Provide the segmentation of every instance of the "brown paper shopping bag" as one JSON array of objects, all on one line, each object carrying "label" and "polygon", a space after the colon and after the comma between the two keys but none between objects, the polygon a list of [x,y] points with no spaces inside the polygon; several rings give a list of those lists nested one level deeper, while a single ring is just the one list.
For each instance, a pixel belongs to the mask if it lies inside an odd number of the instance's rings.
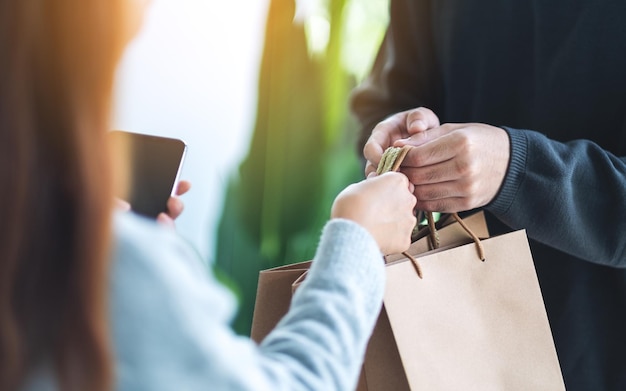
[{"label": "brown paper shopping bag", "polygon": [[273,329],[278,322],[287,312],[290,304],[294,285],[303,274],[309,269],[311,262],[308,261],[261,271],[259,277],[251,333],[251,338],[258,343]]},{"label": "brown paper shopping bag", "polygon": [[[387,286],[384,301],[384,308],[369,346],[364,367],[365,380],[368,390],[564,390],[561,372],[525,232],[517,231],[505,235],[481,240],[486,261],[479,261],[473,243],[422,254],[413,254],[419,263],[424,276],[421,280],[413,271],[413,266],[407,258],[389,262],[387,266]],[[385,372],[393,371],[389,366],[401,366],[401,370],[394,370],[394,388],[385,388]],[[382,361],[381,349],[394,350],[387,354],[387,361]],[[381,362],[388,370],[380,370]]]},{"label": "brown paper shopping bag", "polygon": [[[564,390],[562,378],[525,234],[521,231],[480,241],[487,260],[480,262],[472,239],[458,223],[452,222],[438,231],[441,248],[430,251],[426,236],[412,244],[408,252],[419,264],[424,278],[418,277],[412,262],[403,255],[387,256],[387,285],[383,307],[369,345],[358,387],[358,391],[417,390]],[[287,311],[294,287],[308,270],[310,261],[261,271],[252,329],[252,339],[260,341]],[[488,238],[483,214],[479,213],[463,220],[478,237]]]}]

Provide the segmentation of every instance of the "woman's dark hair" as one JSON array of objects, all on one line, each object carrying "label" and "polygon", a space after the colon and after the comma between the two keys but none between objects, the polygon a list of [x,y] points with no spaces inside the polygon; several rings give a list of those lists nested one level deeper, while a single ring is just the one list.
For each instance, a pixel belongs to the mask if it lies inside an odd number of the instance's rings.
[{"label": "woman's dark hair", "polygon": [[107,315],[108,252],[111,228],[112,182],[107,139],[111,94],[116,64],[123,45],[123,0],[0,0],[0,390],[19,389],[33,372],[41,368],[51,368],[61,390],[106,390],[112,385],[112,367]]}]

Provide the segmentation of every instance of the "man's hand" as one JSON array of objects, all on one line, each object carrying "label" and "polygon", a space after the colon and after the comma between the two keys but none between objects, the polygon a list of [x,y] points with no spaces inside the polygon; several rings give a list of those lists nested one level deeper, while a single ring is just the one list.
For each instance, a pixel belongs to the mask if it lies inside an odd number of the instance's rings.
[{"label": "man's hand", "polygon": [[419,135],[422,132],[440,125],[438,117],[429,109],[422,107],[398,113],[393,115],[381,122],[373,129],[372,133],[364,147],[363,153],[366,160],[365,174],[366,178],[371,172],[375,172],[382,155],[387,148],[394,145],[396,141]]},{"label": "man's hand", "polygon": [[405,157],[401,170],[415,186],[414,193],[417,199],[417,209],[426,211],[451,212],[465,211],[486,205],[497,195],[507,171],[510,157],[510,140],[505,130],[494,126],[477,124],[447,124],[421,132],[415,133],[407,139],[397,140],[393,145],[397,147],[411,145],[415,147]]}]

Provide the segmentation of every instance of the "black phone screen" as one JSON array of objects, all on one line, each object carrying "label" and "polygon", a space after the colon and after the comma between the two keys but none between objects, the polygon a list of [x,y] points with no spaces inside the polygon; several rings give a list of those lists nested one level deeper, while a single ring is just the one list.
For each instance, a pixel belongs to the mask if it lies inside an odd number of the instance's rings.
[{"label": "black phone screen", "polygon": [[131,206],[131,210],[141,215],[155,219],[159,213],[167,211],[167,201],[172,194],[178,178],[186,151],[186,145],[182,140],[178,139],[120,131],[112,131],[113,147],[121,153],[127,153],[127,167],[124,167],[129,188],[126,195],[117,195],[121,198],[129,202]]}]

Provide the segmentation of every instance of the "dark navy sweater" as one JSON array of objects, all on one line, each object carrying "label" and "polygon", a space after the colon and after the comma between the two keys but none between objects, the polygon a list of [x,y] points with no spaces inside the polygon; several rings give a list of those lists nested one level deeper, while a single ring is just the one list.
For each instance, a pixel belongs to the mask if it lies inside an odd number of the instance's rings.
[{"label": "dark navy sweater", "polygon": [[626,2],[619,0],[541,0],[519,1],[495,0],[391,0],[390,26],[370,76],[353,94],[352,108],[363,125],[361,147],[376,123],[390,114],[421,106],[430,107],[443,122],[481,122],[506,128],[511,140],[511,160],[508,172],[499,194],[487,207],[492,234],[524,228],[529,236],[534,259],[566,384],[568,390],[626,390],[626,157]]}]

